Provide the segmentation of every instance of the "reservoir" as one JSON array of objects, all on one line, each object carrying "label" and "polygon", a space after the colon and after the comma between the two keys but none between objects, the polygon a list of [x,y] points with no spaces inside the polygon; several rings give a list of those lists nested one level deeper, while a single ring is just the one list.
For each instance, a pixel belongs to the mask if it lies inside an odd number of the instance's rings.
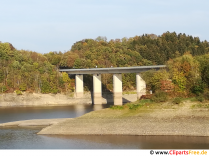
[{"label": "reservoir", "polygon": [[[39,135],[35,134],[42,129],[40,128],[0,128],[0,149],[208,149],[209,145],[209,137],[202,137],[180,136],[121,136],[117,135],[105,136],[94,136],[90,135],[82,136],[46,135]],[[23,120],[38,119],[66,118],[73,118],[78,117],[89,112],[102,109],[109,107],[108,105],[74,105],[70,106],[59,106],[35,107],[14,107],[6,108],[0,107],[0,123]]]}]

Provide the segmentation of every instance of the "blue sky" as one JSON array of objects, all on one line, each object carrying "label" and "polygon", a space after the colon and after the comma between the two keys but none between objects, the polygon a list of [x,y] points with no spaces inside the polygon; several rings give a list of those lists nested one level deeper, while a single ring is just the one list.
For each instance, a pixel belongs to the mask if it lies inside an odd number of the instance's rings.
[{"label": "blue sky", "polygon": [[0,41],[12,43],[15,48],[35,51],[41,53],[47,53],[51,51],[60,51],[64,52],[70,50],[72,45],[77,41],[88,38],[94,39],[99,36],[106,36],[108,40],[113,39],[127,37],[127,38],[148,33],[152,33],[159,35],[167,31],[179,33],[185,33],[188,35],[198,36],[202,40],[209,40],[209,0],[123,0],[17,0],[0,0]]}]

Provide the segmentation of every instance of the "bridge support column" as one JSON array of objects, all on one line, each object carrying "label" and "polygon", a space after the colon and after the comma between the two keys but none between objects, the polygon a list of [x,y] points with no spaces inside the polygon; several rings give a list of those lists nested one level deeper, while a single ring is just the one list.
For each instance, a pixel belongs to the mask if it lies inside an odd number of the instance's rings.
[{"label": "bridge support column", "polygon": [[101,78],[101,74],[93,74],[93,104],[102,104],[102,87]]},{"label": "bridge support column", "polygon": [[137,95],[137,100],[139,100],[140,99],[142,95],[146,95],[146,84],[144,80],[140,77],[139,73],[137,73],[136,76],[136,81]]},{"label": "bridge support column", "polygon": [[75,79],[76,83],[76,87],[75,85],[76,89],[76,97],[83,97],[83,87],[84,89],[83,84],[83,75],[76,75],[76,79],[75,77],[76,81]]},{"label": "bridge support column", "polygon": [[122,74],[113,74],[113,84],[114,98],[114,105],[121,105],[123,104],[122,97]]}]

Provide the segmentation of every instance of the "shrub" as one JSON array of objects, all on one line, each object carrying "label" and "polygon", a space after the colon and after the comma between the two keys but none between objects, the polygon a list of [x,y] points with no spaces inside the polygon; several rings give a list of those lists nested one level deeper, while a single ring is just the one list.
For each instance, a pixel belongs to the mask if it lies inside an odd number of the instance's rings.
[{"label": "shrub", "polygon": [[173,101],[173,103],[178,104],[179,104],[183,101],[182,100],[180,97],[176,97]]},{"label": "shrub", "polygon": [[15,93],[18,95],[22,95],[22,92],[19,90],[15,90]]},{"label": "shrub", "polygon": [[146,95],[142,95],[140,98],[140,100],[147,99],[151,99],[152,95],[153,94],[150,94]]},{"label": "shrub", "polygon": [[205,91],[203,95],[206,100],[209,100],[209,91]]},{"label": "shrub", "polygon": [[193,85],[191,89],[192,93],[193,93],[197,95],[199,95],[204,92],[205,84],[201,81],[203,80],[198,80],[194,86]]},{"label": "shrub", "polygon": [[119,106],[115,105],[116,106],[110,106],[110,109],[116,110],[114,109],[118,110],[121,110],[125,108],[123,106]]},{"label": "shrub", "polygon": [[51,91],[52,94],[56,94],[60,91],[56,88],[53,88]]},{"label": "shrub", "polygon": [[43,81],[42,82],[41,89],[41,93],[50,93],[51,92],[51,88],[49,82],[45,80]]},{"label": "shrub", "polygon": [[20,91],[26,91],[27,89],[27,85],[24,83],[22,83],[22,85],[21,83],[19,87]]},{"label": "shrub", "polygon": [[152,101],[155,102],[164,102],[168,100],[168,94],[166,92],[158,91],[160,92],[156,92],[151,98]]},{"label": "shrub", "polygon": [[201,102],[203,102],[205,100],[203,96],[201,95],[200,95],[196,97],[197,100]]},{"label": "shrub", "polygon": [[130,110],[135,110],[143,105],[137,104],[131,104],[129,105],[128,106]]},{"label": "shrub", "polygon": [[7,91],[8,90],[6,86],[0,84],[0,92],[3,93]]}]

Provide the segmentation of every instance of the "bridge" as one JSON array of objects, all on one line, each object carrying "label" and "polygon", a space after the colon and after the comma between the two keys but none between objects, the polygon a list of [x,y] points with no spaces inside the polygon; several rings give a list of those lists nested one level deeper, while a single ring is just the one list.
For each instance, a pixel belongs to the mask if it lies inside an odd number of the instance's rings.
[{"label": "bridge", "polygon": [[103,68],[99,68],[79,69],[62,69],[58,70],[61,72],[65,72],[69,74],[75,74],[75,85],[76,97],[83,97],[84,88],[83,79],[83,74],[93,74],[93,100],[94,104],[102,104],[102,91],[101,74],[109,73],[113,74],[113,85],[114,101],[114,105],[121,105],[123,104],[122,99],[122,73],[136,73],[136,81],[137,95],[137,99],[140,99],[141,96],[146,94],[146,84],[144,80],[140,77],[140,72],[143,72],[148,70],[155,69],[157,70],[161,68],[165,68],[167,66],[165,65],[157,65],[155,66],[146,66],[126,67],[119,67]]}]

